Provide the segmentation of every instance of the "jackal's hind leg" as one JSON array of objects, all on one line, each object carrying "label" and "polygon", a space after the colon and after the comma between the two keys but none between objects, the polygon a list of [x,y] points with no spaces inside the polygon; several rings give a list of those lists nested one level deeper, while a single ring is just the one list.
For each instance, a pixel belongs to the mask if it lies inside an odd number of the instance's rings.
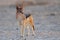
[{"label": "jackal's hind leg", "polygon": [[33,25],[32,28],[33,35],[35,35],[35,29]]},{"label": "jackal's hind leg", "polygon": [[33,34],[34,35],[35,35],[35,31],[33,19],[31,16],[30,20],[30,24],[32,28]]},{"label": "jackal's hind leg", "polygon": [[32,30],[34,36],[35,34],[35,30],[33,22],[30,22],[30,23]]}]

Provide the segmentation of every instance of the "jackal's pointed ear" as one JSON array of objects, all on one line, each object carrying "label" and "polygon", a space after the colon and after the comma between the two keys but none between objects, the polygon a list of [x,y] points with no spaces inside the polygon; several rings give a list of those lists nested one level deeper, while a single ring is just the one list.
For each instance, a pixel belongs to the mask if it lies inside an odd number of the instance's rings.
[{"label": "jackal's pointed ear", "polygon": [[18,11],[19,7],[18,3],[16,3],[16,4],[16,8]]},{"label": "jackal's pointed ear", "polygon": [[17,11],[18,10],[18,6],[16,6]]}]

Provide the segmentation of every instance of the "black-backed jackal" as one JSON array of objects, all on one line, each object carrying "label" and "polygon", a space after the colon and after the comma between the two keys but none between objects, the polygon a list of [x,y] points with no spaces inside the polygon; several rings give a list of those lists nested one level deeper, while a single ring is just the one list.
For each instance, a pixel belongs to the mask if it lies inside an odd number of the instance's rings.
[{"label": "black-backed jackal", "polygon": [[[28,30],[28,35],[30,34],[30,30],[29,30],[30,28],[29,27],[31,27],[32,28],[33,34],[35,35],[34,30],[36,29],[34,28],[33,18],[31,14],[25,14],[23,13],[23,6],[22,5],[16,5],[16,18],[19,23],[19,26],[23,27],[21,28],[21,36],[24,36],[24,28],[26,28],[27,27]],[[21,25],[22,25],[22,26]]]}]

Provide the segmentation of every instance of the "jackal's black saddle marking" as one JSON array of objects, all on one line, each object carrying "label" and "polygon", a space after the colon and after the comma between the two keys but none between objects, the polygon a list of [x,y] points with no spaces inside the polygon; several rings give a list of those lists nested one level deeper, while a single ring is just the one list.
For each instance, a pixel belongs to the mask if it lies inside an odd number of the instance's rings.
[{"label": "jackal's black saddle marking", "polygon": [[32,15],[30,14],[25,14],[26,18],[27,18]]}]

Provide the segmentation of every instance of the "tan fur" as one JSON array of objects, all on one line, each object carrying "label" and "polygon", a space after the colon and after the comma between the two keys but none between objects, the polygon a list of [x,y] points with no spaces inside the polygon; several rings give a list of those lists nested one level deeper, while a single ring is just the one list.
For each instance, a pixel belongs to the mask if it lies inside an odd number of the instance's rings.
[{"label": "tan fur", "polygon": [[[33,22],[33,18],[31,14],[27,19],[26,16],[23,14],[22,13],[18,13],[18,9],[16,10],[17,12],[16,12],[16,18],[19,23],[19,26],[21,26],[22,25],[23,28],[21,28],[21,35],[24,36],[24,29],[26,27],[28,28],[28,36],[30,34],[29,31],[30,31],[30,28],[29,27],[31,27],[32,28],[33,33],[35,35],[34,30],[36,29],[34,28],[34,22]],[[17,6],[18,8],[20,8],[20,6],[19,7]],[[23,9],[23,7],[21,7]],[[20,10],[19,10],[20,11]],[[21,19],[21,20],[20,19]],[[28,25],[28,26],[27,25]],[[30,26],[29,26],[30,25]],[[29,26],[29,27],[28,27]]]}]

